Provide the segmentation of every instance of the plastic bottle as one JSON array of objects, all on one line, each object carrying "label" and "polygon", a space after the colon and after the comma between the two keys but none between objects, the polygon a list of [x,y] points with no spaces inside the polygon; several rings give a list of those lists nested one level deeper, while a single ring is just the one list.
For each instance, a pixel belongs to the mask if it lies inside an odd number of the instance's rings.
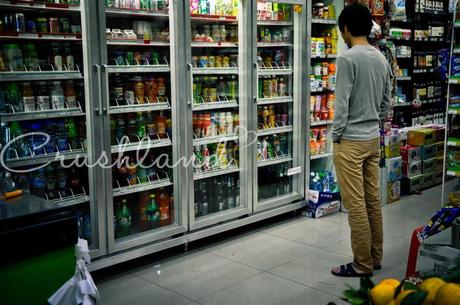
[{"label": "plastic bottle", "polygon": [[59,166],[57,170],[57,189],[59,193],[60,193],[62,197],[68,196],[68,175],[66,169],[63,168]]},{"label": "plastic bottle", "polygon": [[115,233],[117,239],[118,238],[124,237],[130,234],[132,224],[132,220],[131,213],[130,209],[128,208],[126,199],[123,199],[121,203],[118,207],[115,214],[116,224],[116,229]]},{"label": "plastic bottle", "polygon": [[69,185],[71,189],[72,189],[74,193],[78,193],[82,191],[82,189],[81,182],[79,176],[76,171],[75,167],[74,166],[71,170],[69,177]]},{"label": "plastic bottle", "polygon": [[46,183],[45,168],[40,168],[34,178],[32,186],[32,194],[42,198],[45,198],[45,189]]},{"label": "plastic bottle", "polygon": [[80,148],[79,137],[79,136],[74,118],[68,118],[66,119],[65,120],[65,125],[67,133],[68,138],[68,142],[73,150],[74,149]]},{"label": "plastic bottle", "polygon": [[52,43],[51,46],[52,50],[51,55],[50,62],[53,66],[55,70],[59,71],[63,71],[64,66],[63,65],[63,58],[61,54],[61,50],[60,45],[56,43]]},{"label": "plastic bottle", "polygon": [[264,128],[270,128],[270,112],[268,108],[268,106],[264,106],[262,113],[263,122]]},{"label": "plastic bottle", "polygon": [[161,77],[159,78],[158,79],[158,100],[161,104],[162,103],[166,102],[166,88],[165,79]]},{"label": "plastic bottle", "polygon": [[56,139],[57,147],[60,152],[67,151],[69,148],[68,143],[68,136],[64,121],[61,121],[61,120],[56,122]]},{"label": "plastic bottle", "polygon": [[224,112],[220,112],[219,115],[219,119],[218,123],[219,133],[221,135],[226,135],[227,133],[227,125],[226,127],[227,122],[226,113]]},{"label": "plastic bottle", "polygon": [[9,68],[13,71],[23,71],[24,69],[23,54],[18,44],[6,44],[4,48],[4,53],[8,63],[7,68],[9,71],[8,67]]},{"label": "plastic bottle", "polygon": [[46,167],[46,186],[45,190],[46,194],[47,195],[49,200],[55,199],[57,195],[56,194],[56,183],[57,181],[55,173],[55,169],[53,164],[51,164]]},{"label": "plastic bottle", "polygon": [[168,194],[164,188],[160,188],[157,195],[159,207],[160,217],[160,225],[168,225],[170,222],[170,198]]},{"label": "plastic bottle", "polygon": [[226,133],[227,135],[231,135],[234,134],[233,117],[231,112],[227,112],[226,115]]},{"label": "plastic bottle", "polygon": [[48,86],[46,82],[42,81],[43,82],[38,82],[35,88],[35,93],[37,110],[47,110],[51,109],[50,102],[50,98]]},{"label": "plastic bottle", "polygon": [[160,138],[166,138],[166,118],[163,113],[163,111],[161,111],[159,115],[156,117],[156,121],[157,131]]},{"label": "plastic bottle", "polygon": [[125,134],[129,137],[130,141],[138,142],[137,135],[137,123],[134,114],[131,113],[127,115],[127,124]]},{"label": "plastic bottle", "polygon": [[151,111],[147,112],[147,113],[145,121],[146,125],[146,132],[147,136],[151,139],[156,139],[157,137],[157,132],[156,128],[155,121],[153,114]]},{"label": "plastic bottle", "polygon": [[153,194],[151,194],[149,203],[146,209],[146,213],[148,221],[153,225],[157,224],[160,220],[160,213],[159,206],[156,200],[155,199],[155,195]]},{"label": "plastic bottle", "polygon": [[6,107],[7,111],[11,112],[13,107],[15,112],[23,112],[24,110],[22,99],[21,92],[19,89],[19,86],[14,82],[10,82],[12,83],[7,83],[4,88],[5,88],[5,97],[6,101],[10,107]]},{"label": "plastic bottle", "polygon": [[64,47],[64,62],[66,66],[69,71],[74,71],[75,69],[75,59],[72,53],[72,49],[71,45],[67,43]]},{"label": "plastic bottle", "polygon": [[65,84],[65,88],[64,95],[66,104],[68,108],[74,108],[78,107],[75,89],[73,80],[67,80]]},{"label": "plastic bottle", "polygon": [[286,93],[286,84],[283,77],[281,77],[278,83],[278,86],[277,91],[278,95],[282,97],[286,95],[287,91]]},{"label": "plastic bottle", "polygon": [[122,116],[123,115],[118,115],[117,118],[116,123],[115,136],[117,141],[121,142],[122,139],[126,134],[125,122]]},{"label": "plastic bottle", "polygon": [[145,137],[146,133],[146,122],[144,117],[142,113],[140,112],[138,112],[136,116],[136,132],[137,136],[139,139],[143,139]]},{"label": "plastic bottle", "polygon": [[61,81],[52,81],[52,86],[50,90],[50,99],[53,109],[64,109],[65,107],[65,102],[64,91],[61,85]]},{"label": "plastic bottle", "polygon": [[36,111],[36,107],[34,93],[30,82],[26,82],[22,83],[22,96],[23,106],[25,111],[28,112]]},{"label": "plastic bottle", "polygon": [[25,64],[27,70],[30,71],[37,71],[39,67],[39,61],[37,51],[35,45],[29,43],[24,46],[24,66]]}]

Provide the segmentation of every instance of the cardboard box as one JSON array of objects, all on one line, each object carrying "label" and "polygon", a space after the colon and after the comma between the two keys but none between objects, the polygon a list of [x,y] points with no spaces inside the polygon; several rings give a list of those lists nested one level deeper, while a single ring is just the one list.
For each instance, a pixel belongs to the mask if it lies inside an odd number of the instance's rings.
[{"label": "cardboard box", "polygon": [[309,190],[309,196],[307,204],[307,208],[304,215],[309,217],[316,218],[332,214],[336,212],[340,211],[341,206],[340,197],[340,193],[318,192],[320,191]]},{"label": "cardboard box", "polygon": [[423,177],[424,176],[420,175],[415,177],[409,178],[402,178],[401,183],[401,189],[403,194],[411,194],[421,189],[422,187],[422,183]]},{"label": "cardboard box", "polygon": [[392,203],[396,202],[400,200],[401,192],[401,181],[399,180],[397,181],[388,183],[387,192],[387,203]]},{"label": "cardboard box", "polygon": [[386,166],[388,169],[388,182],[393,182],[401,179],[402,177],[402,158],[400,155],[399,157],[388,159],[386,161]]},{"label": "cardboard box", "polygon": [[403,177],[408,177],[408,178],[417,176],[422,174],[422,161],[418,161],[410,163],[407,163],[403,161],[402,169],[402,173]]},{"label": "cardboard box", "polygon": [[422,181],[422,188],[427,188],[432,186],[436,183],[435,182],[436,173],[432,172],[434,173],[425,174],[421,176],[423,176]]},{"label": "cardboard box", "polygon": [[409,145],[416,146],[420,146],[433,144],[435,140],[435,133],[434,129],[422,128],[414,130],[411,130],[408,132],[407,141]]},{"label": "cardboard box", "polygon": [[399,143],[401,142],[401,138],[398,129],[392,129],[391,134],[385,134],[384,137],[384,146],[390,146],[394,144]]},{"label": "cardboard box", "polygon": [[444,142],[439,142],[437,143],[436,144],[436,155],[437,157],[441,157],[444,156]]},{"label": "cardboard box", "polygon": [[400,148],[402,159],[403,157],[403,162],[410,163],[420,161],[422,160],[422,148],[420,147],[405,145]]},{"label": "cardboard box", "polygon": [[425,277],[439,276],[441,277],[448,276],[452,274],[450,270],[455,267],[456,267],[460,258],[460,250],[444,245],[421,243],[418,258],[418,269],[420,273],[420,276]]},{"label": "cardboard box", "polygon": [[437,157],[436,156],[436,150],[437,144],[434,144],[430,145],[426,145],[422,147],[422,159],[425,160],[426,160]]},{"label": "cardboard box", "polygon": [[401,142],[397,142],[393,144],[388,145],[390,146],[385,146],[385,158],[392,158],[397,157],[401,155],[400,149],[401,145]]},{"label": "cardboard box", "polygon": [[433,159],[424,160],[423,163],[422,173],[425,174],[431,173],[435,171],[436,169],[437,159],[435,158],[431,158]]}]

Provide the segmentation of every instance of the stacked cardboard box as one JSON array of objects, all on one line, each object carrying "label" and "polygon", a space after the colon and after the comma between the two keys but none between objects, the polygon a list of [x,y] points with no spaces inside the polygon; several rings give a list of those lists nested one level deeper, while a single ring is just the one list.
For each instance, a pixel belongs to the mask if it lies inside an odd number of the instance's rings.
[{"label": "stacked cardboard box", "polygon": [[385,165],[387,170],[387,203],[391,203],[399,201],[401,193],[402,164],[402,158],[400,154],[401,141],[401,137],[398,130],[394,128],[391,133],[384,136],[384,151],[386,163]]},{"label": "stacked cardboard box", "polygon": [[433,127],[431,128],[420,128],[408,130],[406,145],[401,147],[401,154],[403,162],[403,170],[402,189],[404,194],[410,194],[442,182],[444,138],[444,128],[440,127]]}]

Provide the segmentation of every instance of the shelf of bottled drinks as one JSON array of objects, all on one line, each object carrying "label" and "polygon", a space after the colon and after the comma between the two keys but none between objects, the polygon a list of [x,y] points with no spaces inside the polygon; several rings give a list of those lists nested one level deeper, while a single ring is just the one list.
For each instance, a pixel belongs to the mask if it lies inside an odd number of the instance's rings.
[{"label": "shelf of bottled drinks", "polygon": [[[158,247],[179,242],[178,238],[193,240],[220,230],[222,223],[231,228],[303,207],[308,175],[304,169],[312,146],[304,125],[312,122],[313,129],[330,126],[334,91],[333,66],[324,66],[324,62],[333,63],[336,53],[334,33],[329,30],[316,40],[316,53],[305,59],[311,33],[307,33],[307,24],[313,21],[308,15],[307,1],[290,1],[191,0],[188,5],[181,1],[149,0],[80,2],[75,0],[23,1],[0,1],[2,24],[0,28],[0,67],[2,144],[10,143],[5,155],[7,166],[13,170],[13,180],[25,191],[46,199],[57,208],[71,207],[78,211],[80,235],[90,241],[93,258],[105,264],[115,257],[125,260],[137,256],[141,248],[149,246],[152,252]],[[315,23],[326,29],[334,25],[331,16]],[[316,62],[322,66],[320,80],[315,73]],[[318,157],[330,157],[330,151],[318,151]],[[321,130],[315,133],[318,143],[322,141]],[[308,101],[316,100],[313,109],[308,109]],[[97,28],[91,18],[99,18]],[[169,161],[179,166],[163,166]],[[105,161],[112,166],[100,166]]]}]

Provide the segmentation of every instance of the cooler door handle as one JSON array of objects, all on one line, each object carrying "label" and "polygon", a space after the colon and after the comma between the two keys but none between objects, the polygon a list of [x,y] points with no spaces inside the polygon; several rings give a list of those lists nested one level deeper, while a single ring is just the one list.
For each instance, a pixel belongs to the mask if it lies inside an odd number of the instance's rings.
[{"label": "cooler door handle", "polygon": [[102,87],[101,83],[102,79],[101,74],[101,65],[97,64],[95,66],[96,68],[98,79],[96,83],[97,83],[97,87],[98,93],[97,91],[98,97],[98,107],[94,108],[95,113],[100,116],[102,116],[103,115],[102,110]]},{"label": "cooler door handle", "polygon": [[193,90],[193,67],[191,63],[188,63],[187,66],[187,70],[189,74],[190,81],[190,85],[191,99],[188,99],[187,101],[187,105],[190,107],[192,107],[193,99],[194,99]]},{"label": "cooler door handle", "polygon": [[258,91],[259,78],[258,69],[258,65],[255,61],[253,64],[253,68],[255,69],[255,87],[254,85],[255,91],[252,98],[254,103],[257,103]]},{"label": "cooler door handle", "polygon": [[106,64],[103,65],[104,69],[104,73],[105,91],[106,97],[105,102],[104,104],[101,100],[101,104],[103,103],[102,111],[104,115],[107,115],[108,113],[108,102],[110,97],[109,92],[109,84],[108,69],[108,65]]}]

